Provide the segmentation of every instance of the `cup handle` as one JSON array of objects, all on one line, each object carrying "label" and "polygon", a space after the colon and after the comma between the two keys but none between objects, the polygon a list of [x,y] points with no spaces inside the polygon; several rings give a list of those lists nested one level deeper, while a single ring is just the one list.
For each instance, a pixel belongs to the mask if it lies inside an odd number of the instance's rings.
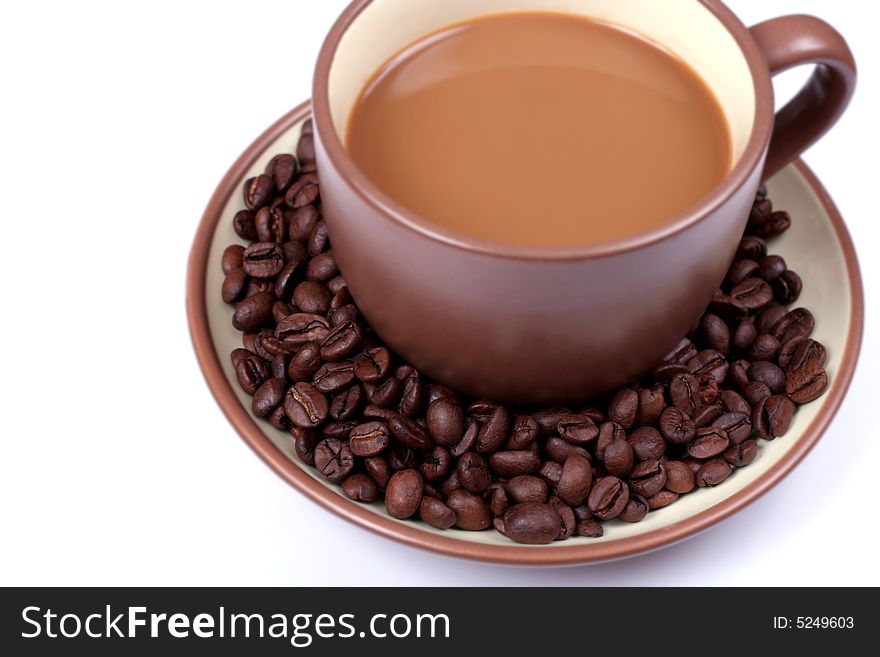
[{"label": "cup handle", "polygon": [[815,71],[797,95],[777,113],[763,176],[766,180],[797,157],[831,128],[841,116],[850,101],[856,85],[857,71],[853,55],[843,37],[829,24],[815,17],[806,15],[791,15],[768,20],[749,28],[766,59],[772,75],[801,64],[816,63]]}]

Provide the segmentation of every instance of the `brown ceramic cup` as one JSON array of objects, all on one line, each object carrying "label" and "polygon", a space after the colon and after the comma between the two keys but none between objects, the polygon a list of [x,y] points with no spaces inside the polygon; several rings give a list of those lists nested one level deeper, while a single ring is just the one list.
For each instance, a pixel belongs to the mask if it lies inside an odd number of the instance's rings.
[{"label": "brown ceramic cup", "polygon": [[[628,0],[384,0],[355,0],[332,27],[320,54],[314,79],[313,112],[323,208],[338,263],[364,316],[388,345],[427,375],[476,397],[519,403],[546,403],[584,399],[632,381],[655,365],[694,324],[722,280],[739,242],[759,183],[783,167],[830,128],[846,108],[855,86],[856,66],[844,39],[828,24],[810,16],[786,16],[747,28],[718,0]],[[412,213],[381,192],[355,165],[344,147],[343,134],[358,94],[371,75],[396,52],[423,36],[452,23],[492,13],[526,10],[573,12],[615,23],[644,35],[684,58],[706,82],[721,103],[732,134],[735,161],[726,179],[709,195],[658,229],[614,242],[566,247],[515,246],[481,240],[440,227]],[[771,74],[806,62],[816,64],[814,73],[800,93],[774,116]]]}]

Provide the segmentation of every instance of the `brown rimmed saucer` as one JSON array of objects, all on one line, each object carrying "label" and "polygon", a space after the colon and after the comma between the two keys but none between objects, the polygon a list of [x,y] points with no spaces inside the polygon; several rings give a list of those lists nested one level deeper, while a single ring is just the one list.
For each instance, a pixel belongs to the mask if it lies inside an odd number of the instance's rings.
[{"label": "brown rimmed saucer", "polygon": [[241,334],[231,326],[232,309],[219,299],[223,276],[219,260],[226,245],[242,241],[232,232],[232,215],[242,207],[241,183],[261,170],[275,153],[294,151],[302,122],[309,116],[309,104],[305,102],[280,119],[252,143],[227,172],[208,203],[195,237],[189,261],[187,285],[187,312],[194,349],[208,384],[223,412],[250,447],[281,477],[316,502],[345,519],[396,541],[447,555],[495,563],[530,565],[582,564],[627,557],[663,547],[697,534],[754,501],[784,478],[820,439],[836,412],[851,381],[860,347],[863,325],[863,293],[856,253],[842,218],[819,180],[801,160],[787,167],[768,182],[769,194],[777,208],[788,210],[793,218],[791,230],[770,243],[770,252],[781,255],[804,279],[804,291],[797,303],[812,310],[817,320],[814,337],[828,348],[829,388],[820,399],[800,408],[787,435],[771,442],[760,441],[759,455],[751,465],[738,470],[719,487],[691,492],[670,506],[651,513],[636,525],[613,521],[605,524],[605,536],[595,539],[577,537],[546,546],[516,545],[494,531],[435,530],[418,521],[398,521],[387,514],[381,502],[367,505],[347,499],[338,487],[323,480],[294,456],[292,438],[251,414],[251,399],[237,385],[228,354],[241,344]]}]

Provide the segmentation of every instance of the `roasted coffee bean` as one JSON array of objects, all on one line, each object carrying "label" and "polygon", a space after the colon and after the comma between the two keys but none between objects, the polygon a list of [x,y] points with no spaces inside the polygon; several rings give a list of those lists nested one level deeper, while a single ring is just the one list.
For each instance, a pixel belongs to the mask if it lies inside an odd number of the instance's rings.
[{"label": "roasted coffee bean", "polygon": [[314,376],[313,381],[315,388],[324,393],[331,393],[339,391],[353,383],[354,377],[353,365],[351,361],[340,361],[338,362],[326,363],[320,367]]},{"label": "roasted coffee bean", "polygon": [[224,274],[228,274],[232,271],[242,268],[243,264],[243,259],[244,247],[240,245],[235,244],[229,246],[224,250],[221,261],[222,265],[222,270]]},{"label": "roasted coffee bean", "polygon": [[525,449],[534,444],[537,439],[539,432],[539,428],[537,423],[531,416],[523,415],[519,415],[514,418],[512,431],[506,446],[507,450],[520,450]]},{"label": "roasted coffee bean", "polygon": [[[369,404],[364,407],[362,414],[365,419],[371,420],[388,421],[396,413],[393,410],[379,407],[371,404]],[[368,386],[371,384],[364,384]]]},{"label": "roasted coffee bean", "polygon": [[756,275],[759,268],[758,262],[751,259],[738,259],[731,264],[724,282],[730,287],[734,287],[745,280]]},{"label": "roasted coffee bean", "polygon": [[249,395],[254,395],[265,380],[269,378],[271,374],[269,366],[266,361],[255,354],[247,353],[247,355],[239,356],[238,363],[235,367],[236,378],[241,388]]},{"label": "roasted coffee bean", "polygon": [[696,475],[696,482],[698,487],[712,487],[721,483],[729,476],[732,471],[732,467],[726,460],[716,459],[707,462],[701,466]]},{"label": "roasted coffee bean", "polygon": [[757,336],[750,349],[749,354],[749,359],[753,361],[771,361],[775,360],[781,345],[777,339],[768,333]]},{"label": "roasted coffee bean", "polygon": [[588,416],[584,414],[568,414],[561,417],[557,425],[557,433],[563,440],[576,445],[583,445],[595,439],[599,433],[599,429],[593,420]]},{"label": "roasted coffee bean", "polygon": [[694,473],[686,464],[679,461],[666,461],[664,465],[666,469],[666,477],[665,488],[673,492],[680,494],[684,494],[690,492],[695,486],[695,477]]},{"label": "roasted coffee bean", "polygon": [[708,349],[700,352],[687,362],[687,366],[692,374],[698,379],[708,376],[712,377],[719,386],[724,382],[728,369],[728,363],[721,353],[713,349]]},{"label": "roasted coffee bean", "polygon": [[425,456],[420,467],[420,472],[427,481],[437,481],[447,476],[452,466],[452,458],[449,452],[446,448],[437,445],[430,453]]},{"label": "roasted coffee bean", "polygon": [[658,419],[665,406],[665,402],[662,389],[656,388],[644,388],[639,390],[639,406],[636,418],[635,425],[640,427],[652,424]]},{"label": "roasted coffee bean", "polygon": [[496,483],[491,486],[486,494],[489,503],[490,511],[494,517],[501,516],[506,512],[509,507],[508,499],[503,484]]},{"label": "roasted coffee bean", "polygon": [[245,288],[247,281],[247,276],[242,268],[232,269],[225,277],[221,290],[221,297],[224,302],[230,304],[240,297]]},{"label": "roasted coffee bean", "polygon": [[291,211],[289,216],[288,231],[291,238],[303,242],[307,241],[313,229],[320,219],[320,212],[312,205],[306,205]]},{"label": "roasted coffee bean", "polygon": [[354,363],[355,375],[362,381],[372,383],[377,383],[383,381],[390,371],[392,361],[390,352],[386,349],[382,347],[377,347],[366,351],[357,357]]},{"label": "roasted coffee bean", "polygon": [[787,266],[784,259],[780,256],[776,255],[769,255],[762,258],[759,262],[758,276],[768,283],[771,283],[787,270]]},{"label": "roasted coffee bean", "polygon": [[670,362],[685,363],[698,354],[697,350],[692,341],[687,338],[683,338],[663,359],[664,362]]},{"label": "roasted coffee bean", "polygon": [[731,337],[730,330],[726,323],[719,316],[709,313],[705,313],[700,321],[700,328],[704,341],[709,348],[714,350],[723,355],[727,355],[730,350]]},{"label": "roasted coffee bean", "polygon": [[308,465],[313,466],[315,465],[314,451],[321,438],[316,431],[299,427],[293,426],[290,430],[291,435],[294,439],[294,450],[299,459]]},{"label": "roasted coffee bean", "polygon": [[638,394],[635,390],[628,388],[624,388],[616,393],[609,404],[608,411],[608,419],[621,425],[624,429],[628,429],[632,427],[635,421],[638,410],[639,402]]},{"label": "roasted coffee bean", "polygon": [[347,439],[351,430],[357,425],[357,422],[352,420],[339,422],[341,421],[329,420],[321,429],[322,435],[326,438],[335,438],[341,440]]},{"label": "roasted coffee bean", "polygon": [[772,392],[777,393],[784,391],[786,383],[786,379],[785,374],[781,368],[773,362],[767,361],[758,361],[751,364],[748,370],[748,377],[750,381],[757,381],[766,384]]},{"label": "roasted coffee bean", "polygon": [[629,481],[633,492],[647,498],[659,491],[665,485],[666,479],[666,473],[665,466],[661,461],[653,460],[643,461],[636,465],[630,474]]},{"label": "roasted coffee bean", "polygon": [[679,493],[664,489],[647,498],[646,502],[650,510],[655,510],[666,507],[679,499]]},{"label": "roasted coffee bean", "polygon": [[386,489],[391,477],[392,473],[391,469],[386,460],[381,456],[373,456],[365,459],[364,464],[368,473],[381,489]]},{"label": "roasted coffee bean", "polygon": [[415,468],[418,465],[419,457],[416,451],[401,444],[397,444],[392,447],[388,457],[389,466],[394,470],[398,471]]},{"label": "roasted coffee bean", "polygon": [[633,467],[634,461],[634,451],[632,446],[629,441],[623,438],[613,438],[604,451],[603,456],[603,464],[607,473],[621,478],[628,477]]},{"label": "roasted coffee bean", "polygon": [[341,391],[334,396],[331,402],[329,411],[330,417],[337,421],[346,421],[354,419],[361,409],[365,401],[365,395],[362,388],[356,384]]},{"label": "roasted coffee bean", "polygon": [[451,446],[457,444],[461,439],[464,432],[464,415],[460,405],[456,401],[445,398],[439,398],[429,405],[427,412],[427,424],[428,430],[435,441],[440,445]]},{"label": "roasted coffee bean", "polygon": [[403,381],[403,388],[399,408],[400,413],[408,417],[415,417],[423,414],[427,396],[426,388],[417,372],[414,372]]},{"label": "roasted coffee bean", "polygon": [[427,386],[427,402],[429,406],[438,400],[444,399],[456,402],[458,401],[458,395],[450,388],[441,384],[435,383],[429,383]]},{"label": "roasted coffee bean", "polygon": [[796,308],[785,315],[776,322],[770,331],[782,344],[799,337],[805,338],[810,336],[815,327],[815,319],[811,312],[804,308]]},{"label": "roasted coffee bean", "polygon": [[769,334],[778,321],[788,314],[788,310],[783,306],[773,304],[758,314],[755,320],[755,328],[759,334]]},{"label": "roasted coffee bean", "polygon": [[750,318],[740,320],[732,336],[732,345],[734,352],[742,354],[748,352],[756,339],[758,334],[754,323]]},{"label": "roasted coffee bean", "polygon": [[312,258],[309,262],[306,269],[306,276],[308,280],[324,282],[329,280],[338,274],[338,267],[334,256],[330,253],[323,253]]},{"label": "roasted coffee bean", "polygon": [[315,468],[331,483],[341,483],[352,471],[354,467],[354,458],[347,444],[337,439],[330,438],[320,441],[314,451]]},{"label": "roasted coffee bean", "polygon": [[596,538],[600,537],[604,534],[604,530],[601,524],[592,520],[587,520],[585,521],[578,522],[575,532],[578,536],[589,538]]},{"label": "roasted coffee bean", "polygon": [[353,299],[347,286],[345,279],[341,275],[333,278],[326,282],[326,286],[328,290],[333,296],[331,300],[330,308],[335,310],[352,303]]},{"label": "roasted coffee bean", "polygon": [[288,377],[294,382],[311,381],[322,364],[318,349],[312,345],[306,345],[293,356],[287,370]]},{"label": "roasted coffee bean", "polygon": [[788,378],[786,385],[786,393],[791,400],[798,404],[805,404],[818,398],[827,388],[828,380],[826,371],[821,367],[814,365],[806,365],[792,371]]},{"label": "roasted coffee bean", "polygon": [[246,207],[250,210],[255,211],[268,203],[275,190],[274,180],[270,177],[263,174],[246,180],[243,190],[243,197]]},{"label": "roasted coffee bean", "polygon": [[558,423],[562,417],[572,413],[569,409],[562,407],[552,407],[552,408],[540,410],[531,415],[538,425],[540,432],[544,435],[549,435],[555,433]]},{"label": "roasted coffee bean", "polygon": [[299,263],[292,261],[285,264],[275,281],[273,289],[275,296],[283,300],[289,300],[293,294],[295,282],[297,278],[297,271]]},{"label": "roasted coffee bean", "polygon": [[729,386],[732,386],[738,390],[743,391],[749,382],[748,374],[748,370],[752,363],[743,359],[740,359],[730,364],[727,377]]},{"label": "roasted coffee bean", "polygon": [[331,298],[330,292],[320,283],[313,281],[303,281],[297,285],[293,292],[293,302],[303,313],[320,315],[324,315],[329,311]]},{"label": "roasted coffee bean", "polygon": [[595,482],[588,496],[588,505],[590,510],[597,519],[608,520],[617,517],[626,507],[629,501],[629,489],[623,481],[613,476],[606,476]]},{"label": "roasted coffee bean", "polygon": [[315,162],[316,158],[315,153],[314,142],[312,134],[308,133],[301,136],[298,142],[296,153],[296,156],[299,161],[304,163],[311,162]]},{"label": "roasted coffee bean", "polygon": [[477,452],[484,454],[488,454],[499,450],[503,445],[506,440],[510,425],[510,416],[506,407],[502,406],[497,406],[489,418],[481,428],[478,434],[475,447]]},{"label": "roasted coffee bean", "polygon": [[283,211],[279,208],[262,207],[257,213],[255,217],[255,225],[257,233],[257,237],[260,242],[273,242],[280,244],[286,241],[287,237],[287,221]]},{"label": "roasted coffee bean", "polygon": [[554,509],[562,524],[562,529],[555,540],[565,540],[573,535],[576,529],[577,521],[574,515],[572,508],[566,504],[558,497],[552,496],[547,503]]},{"label": "roasted coffee bean", "polygon": [[378,455],[387,449],[390,443],[390,435],[387,426],[381,422],[377,421],[373,421],[354,426],[349,433],[349,442],[352,453],[356,456],[363,458],[367,458]]},{"label": "roasted coffee bean", "polygon": [[299,266],[307,260],[309,256],[303,244],[294,240],[284,242],[281,246],[285,263],[295,263]]},{"label": "roasted coffee bean", "polygon": [[747,415],[751,415],[751,407],[741,395],[734,391],[730,390],[722,390],[720,397],[725,413],[743,413]]},{"label": "roasted coffee bean", "polygon": [[636,459],[642,461],[662,458],[666,452],[666,443],[658,430],[652,427],[641,427],[633,432],[629,439],[631,445]]},{"label": "roasted coffee bean", "polygon": [[574,508],[575,517],[578,521],[591,520],[592,518],[592,513],[589,509],[588,504],[582,504]]},{"label": "roasted coffee bean", "polygon": [[749,415],[743,412],[732,412],[721,416],[714,422],[712,426],[725,431],[730,442],[734,444],[739,444],[752,436],[752,425]]},{"label": "roasted coffee bean", "polygon": [[548,461],[543,463],[539,469],[538,474],[545,482],[554,487],[558,484],[562,471],[562,466],[560,463],[553,461]]},{"label": "roasted coffee bean", "polygon": [[727,320],[731,321],[741,319],[748,316],[749,310],[741,301],[728,295],[720,294],[716,294],[710,302],[709,308],[711,312]]},{"label": "roasted coffee bean", "polygon": [[727,449],[730,444],[730,440],[725,430],[717,427],[705,427],[707,428],[697,429],[694,440],[689,443],[687,447],[687,453],[692,457],[701,460],[707,460],[720,455]]},{"label": "roasted coffee bean", "polygon": [[311,343],[320,344],[330,332],[329,322],[324,318],[318,315],[306,313],[296,313],[278,323],[275,329],[275,338],[291,349],[296,349]]},{"label": "roasted coffee bean", "polygon": [[604,452],[608,445],[616,438],[626,439],[626,433],[620,425],[612,421],[608,421],[601,424],[599,434],[595,444],[594,451],[595,456],[600,460],[604,459]]},{"label": "roasted coffee bean", "polygon": [[307,429],[317,427],[325,421],[329,412],[329,405],[325,396],[311,384],[304,382],[299,382],[288,390],[284,402],[284,409],[291,421],[296,426]]},{"label": "roasted coffee bean", "polygon": [[658,426],[661,434],[668,442],[677,445],[682,445],[686,444],[692,440],[695,434],[696,428],[694,422],[686,414],[676,407],[667,407],[663,412],[660,417]]},{"label": "roasted coffee bean", "polygon": [[452,509],[436,497],[430,496],[426,496],[421,499],[419,510],[419,518],[432,527],[445,530],[454,526],[456,518],[455,513]]},{"label": "roasted coffee bean", "polygon": [[488,465],[483,457],[473,452],[469,452],[461,456],[456,466],[458,477],[464,489],[474,493],[482,493],[488,489],[492,479],[489,470]]},{"label": "roasted coffee bean", "polygon": [[243,270],[249,276],[266,279],[276,276],[283,268],[285,264],[282,248],[277,244],[269,242],[255,242],[246,248],[243,255]]},{"label": "roasted coffee bean", "polygon": [[546,439],[543,447],[546,455],[550,460],[560,463],[564,463],[567,458],[573,454],[580,454],[586,458],[590,458],[586,449],[567,442],[558,437],[553,437]]},{"label": "roasted coffee bean", "polygon": [[284,411],[283,406],[279,406],[273,411],[269,415],[267,419],[271,426],[272,426],[280,431],[288,431],[292,426]]},{"label": "roasted coffee bean", "polygon": [[697,379],[692,375],[688,373],[674,375],[669,383],[669,394],[672,405],[689,416],[694,417],[699,409],[704,405],[700,398]]},{"label": "roasted coffee bean", "polygon": [[255,224],[255,214],[249,210],[240,210],[235,215],[233,221],[233,228],[235,232],[241,239],[251,241],[256,240],[257,236]]},{"label": "roasted coffee bean", "polygon": [[283,379],[287,376],[287,370],[290,360],[290,356],[286,354],[281,354],[273,357],[270,363],[271,377]]},{"label": "roasted coffee bean", "polygon": [[788,304],[792,303],[798,299],[801,293],[803,286],[802,279],[795,271],[787,270],[772,282],[772,287],[777,301],[782,304]]},{"label": "roasted coffee bean", "polygon": [[699,410],[694,417],[694,423],[697,428],[701,428],[709,425],[725,412],[721,403],[715,403],[705,406]]},{"label": "roasted coffee bean", "polygon": [[759,402],[767,397],[771,396],[772,392],[768,386],[764,383],[755,381],[748,383],[743,391],[743,393],[748,403],[753,406],[758,404]]},{"label": "roasted coffee bean", "polygon": [[481,497],[462,489],[456,489],[449,494],[446,501],[447,505],[456,513],[456,526],[462,529],[472,531],[480,531],[490,526],[492,522],[492,518],[488,503]]},{"label": "roasted coffee bean", "polygon": [[557,494],[565,503],[574,506],[580,505],[586,500],[591,488],[592,478],[592,468],[589,460],[578,454],[572,454],[565,460],[557,487]]},{"label": "roasted coffee bean", "polygon": [[272,319],[272,307],[275,301],[274,295],[268,292],[260,292],[244,299],[236,304],[233,315],[232,323],[235,328],[241,331],[253,331],[270,323]]},{"label": "roasted coffee bean", "polygon": [[385,505],[388,512],[393,518],[405,519],[414,515],[420,506],[423,490],[423,480],[420,473],[413,469],[406,469],[394,473],[391,477],[385,493]]},{"label": "roasted coffee bean", "polygon": [[508,478],[529,474],[536,472],[540,466],[540,460],[538,454],[527,450],[497,451],[489,457],[489,465],[492,471],[499,477]]},{"label": "roasted coffee bean", "polygon": [[351,475],[343,481],[342,486],[343,493],[350,499],[357,501],[368,502],[372,502],[378,499],[379,493],[378,487],[371,477],[363,473],[356,473]]},{"label": "roasted coffee bean", "polygon": [[791,224],[791,220],[789,215],[785,210],[771,213],[768,218],[759,224],[755,225],[751,229],[754,234],[760,237],[768,238],[777,236],[788,230]]},{"label": "roasted coffee bean", "polygon": [[751,235],[745,235],[742,239],[737,250],[736,258],[745,258],[755,260],[759,260],[767,253],[765,240],[759,237]]},{"label": "roasted coffee bean", "polygon": [[234,370],[237,368],[239,363],[241,362],[252,353],[248,350],[243,348],[237,348],[232,351],[230,355],[230,359]]},{"label": "roasted coffee bean", "polygon": [[757,454],[758,450],[757,440],[749,439],[737,445],[731,445],[724,455],[725,460],[731,465],[735,467],[742,467],[751,463]]},{"label": "roasted coffee bean", "polygon": [[312,204],[318,199],[319,193],[319,187],[317,174],[312,173],[305,173],[295,180],[286,191],[284,196],[285,202],[290,208],[297,209]]},{"label": "roasted coffee bean", "polygon": [[455,445],[451,446],[450,451],[453,457],[457,458],[465,453],[474,449],[476,445],[477,439],[480,429],[480,424],[470,419],[466,422],[464,431],[461,438]]},{"label": "roasted coffee bean", "polygon": [[763,439],[770,440],[783,435],[787,432],[796,410],[795,404],[789,399],[782,395],[774,395],[762,400],[755,406],[752,416],[752,422],[755,432]]},{"label": "roasted coffee bean", "polygon": [[598,406],[586,406],[577,411],[574,415],[585,415],[594,421],[597,425],[607,420],[606,414],[602,407]]},{"label": "roasted coffee bean", "polygon": [[459,481],[457,471],[451,468],[449,476],[440,482],[439,490],[442,497],[447,498],[453,490],[461,489],[461,482]]},{"label": "roasted coffee bean", "polygon": [[255,415],[259,417],[266,417],[282,404],[287,388],[287,383],[285,379],[281,378],[270,378],[263,382],[254,394],[252,402],[252,410]]},{"label": "roasted coffee bean", "polygon": [[521,475],[512,478],[506,485],[507,491],[510,497],[517,503],[531,502],[540,503],[546,502],[548,495],[548,490],[547,483],[540,477],[529,475]]},{"label": "roasted coffee bean", "polygon": [[309,237],[307,244],[307,251],[310,256],[316,256],[324,252],[329,247],[329,230],[326,223],[322,218],[314,227]]},{"label": "roasted coffee bean", "polygon": [[265,169],[265,174],[273,180],[275,189],[282,194],[288,188],[294,179],[299,165],[293,155],[286,153],[282,153],[275,156],[270,160]]},{"label": "roasted coffee bean", "polygon": [[814,340],[807,338],[799,338],[785,344],[791,346],[789,349],[790,353],[784,359],[780,353],[779,366],[785,368],[789,376],[801,369],[812,370],[823,368],[827,358],[827,352],[824,346],[820,343]]},{"label": "roasted coffee bean", "polygon": [[[363,334],[360,325],[356,322],[350,321],[335,326],[322,341],[320,349],[321,357],[326,361],[339,361],[353,355],[359,351],[363,340]],[[351,369],[351,376],[354,377],[353,363]]]},{"label": "roasted coffee bean", "polygon": [[644,497],[635,494],[631,494],[627,504],[623,511],[617,517],[619,520],[630,523],[640,522],[647,514],[649,509],[648,504]]},{"label": "roasted coffee bean", "polygon": [[554,508],[547,504],[525,502],[514,506],[508,509],[503,518],[505,535],[512,540],[519,543],[536,545],[552,543],[564,529],[561,519]]},{"label": "roasted coffee bean", "polygon": [[388,428],[392,437],[400,443],[406,446],[419,451],[430,451],[435,446],[427,430],[420,424],[411,419],[396,413],[388,422]]}]

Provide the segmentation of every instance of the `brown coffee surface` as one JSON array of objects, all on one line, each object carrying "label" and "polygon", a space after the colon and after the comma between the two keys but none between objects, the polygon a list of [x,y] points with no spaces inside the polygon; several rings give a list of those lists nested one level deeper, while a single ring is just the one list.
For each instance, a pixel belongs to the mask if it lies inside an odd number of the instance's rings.
[{"label": "brown coffee surface", "polygon": [[379,188],[406,208],[439,225],[475,238],[521,245],[578,245],[601,242],[643,233],[668,222],[709,193],[726,176],[731,164],[730,136],[724,115],[712,92],[686,63],[658,46],[622,29],[576,16],[548,13],[519,13],[490,16],[451,26],[410,45],[384,65],[366,85],[352,112],[345,141],[353,160]]}]

